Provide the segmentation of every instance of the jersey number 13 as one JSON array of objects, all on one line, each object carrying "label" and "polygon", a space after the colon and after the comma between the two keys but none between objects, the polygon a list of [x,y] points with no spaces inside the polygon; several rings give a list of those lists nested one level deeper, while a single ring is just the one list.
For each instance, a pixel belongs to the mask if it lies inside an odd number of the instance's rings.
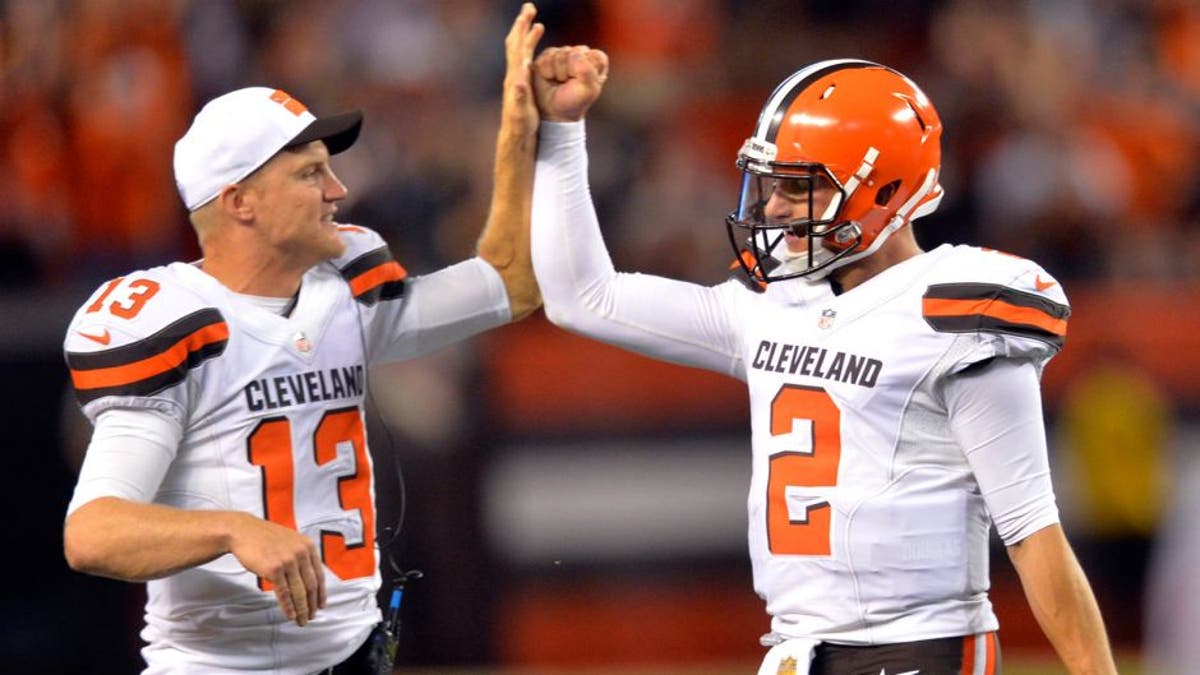
[{"label": "jersey number 13", "polygon": [[[318,467],[337,459],[339,444],[349,443],[353,446],[354,468],[352,473],[338,477],[337,493],[341,508],[348,511],[357,511],[362,521],[362,542],[348,545],[344,533],[321,531],[320,550],[325,565],[340,579],[345,580],[369,576],[375,573],[375,515],[370,490],[370,468],[361,413],[356,406],[327,411],[317,426],[312,440],[313,458]],[[265,518],[274,523],[296,529],[294,465],[291,423],[286,417],[272,417],[261,421],[247,439],[249,461],[262,469]],[[273,583],[259,577],[259,587],[265,591],[273,590]]]}]

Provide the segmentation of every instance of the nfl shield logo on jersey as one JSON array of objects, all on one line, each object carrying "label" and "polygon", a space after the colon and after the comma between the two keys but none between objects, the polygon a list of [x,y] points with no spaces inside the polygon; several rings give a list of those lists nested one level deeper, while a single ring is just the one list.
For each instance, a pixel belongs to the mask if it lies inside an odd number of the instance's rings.
[{"label": "nfl shield logo on jersey", "polygon": [[312,347],[311,343],[303,332],[297,332],[294,337],[294,343],[297,350],[302,353],[307,353],[311,351]]},{"label": "nfl shield logo on jersey", "polygon": [[832,327],[836,315],[836,311],[831,309],[825,309],[821,311],[821,315],[817,323],[818,327],[822,329],[828,329]]},{"label": "nfl shield logo on jersey", "polygon": [[779,665],[777,671],[777,675],[797,675],[797,667],[798,663],[796,658],[792,657],[787,657],[782,660]]}]

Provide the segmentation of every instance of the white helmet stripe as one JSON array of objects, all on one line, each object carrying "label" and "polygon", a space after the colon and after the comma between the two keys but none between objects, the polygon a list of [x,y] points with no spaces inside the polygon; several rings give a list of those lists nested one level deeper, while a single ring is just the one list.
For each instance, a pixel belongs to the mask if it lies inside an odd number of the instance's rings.
[{"label": "white helmet stripe", "polygon": [[808,277],[813,280],[822,278],[835,269],[839,268],[873,254],[886,242],[892,233],[899,229],[907,222],[933,212],[941,201],[943,194],[939,192],[937,196],[918,208],[910,215],[920,200],[928,196],[937,186],[937,170],[931,169],[927,174],[919,190],[900,208],[867,249],[844,256],[831,266]]},{"label": "white helmet stripe", "polygon": [[930,169],[920,187],[897,211],[893,220],[899,219],[900,223],[932,212],[940,201],[942,195],[938,195],[937,199],[927,203],[920,213],[913,214],[911,219],[910,214],[920,201],[930,194],[937,186],[937,169]]},{"label": "white helmet stripe", "polygon": [[848,202],[863,180],[869,176],[880,153],[874,146],[869,147],[859,168],[848,179],[844,189],[844,197],[842,201],[836,200],[831,201],[825,212],[820,219],[825,220],[832,219],[843,202]]}]

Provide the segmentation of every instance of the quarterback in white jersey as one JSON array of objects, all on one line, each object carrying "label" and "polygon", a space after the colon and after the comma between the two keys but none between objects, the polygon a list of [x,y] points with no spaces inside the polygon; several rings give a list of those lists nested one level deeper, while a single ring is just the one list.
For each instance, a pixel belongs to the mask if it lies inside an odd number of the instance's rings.
[{"label": "quarterback in white jersey", "polygon": [[67,561],[79,571],[147,583],[145,673],[257,672],[286,674],[391,672],[392,649],[375,600],[380,581],[372,467],[363,415],[369,367],[374,363],[412,358],[531,313],[540,303],[527,248],[537,114],[532,102],[527,64],[543,30],[527,3],[516,19],[506,41],[508,65],[496,151],[493,199],[476,257],[423,276],[409,277],[377,232],[333,220],[346,189],[333,172],[329,157],[348,148],[359,135],[361,112],[318,118],[283,90],[250,86],[209,101],[174,149],[176,182],[200,241],[204,258],[131,273],[103,284],[80,308],[69,327],[64,346],[75,392],[95,429],[66,518],[63,540]]},{"label": "quarterback in white jersey", "polygon": [[993,523],[1008,549],[1044,630],[1072,672],[1116,672],[1093,595],[1061,532],[1048,466],[1038,383],[1043,367],[1063,344],[1070,309],[1062,289],[1044,269],[1027,260],[975,247],[945,245],[923,253],[912,236],[910,220],[933,211],[939,201],[940,123],[931,103],[909,79],[879,64],[848,60],[817,63],[792,75],[772,94],[738,160],[745,177],[739,207],[726,221],[739,260],[736,279],[711,287],[613,270],[590,202],[582,116],[605,82],[607,58],[594,50],[563,48],[542,53],[534,69],[542,119],[533,212],[533,258],[548,317],[565,328],[662,359],[728,374],[746,382],[750,393],[753,471],[748,498],[748,538],[755,585],[772,620],[760,673],[998,673],[998,623],[987,595],[989,531]]}]

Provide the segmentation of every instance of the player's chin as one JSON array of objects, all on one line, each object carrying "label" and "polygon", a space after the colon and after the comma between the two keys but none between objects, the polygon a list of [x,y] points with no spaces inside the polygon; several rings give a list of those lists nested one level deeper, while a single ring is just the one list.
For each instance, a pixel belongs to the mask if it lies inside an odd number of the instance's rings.
[{"label": "player's chin", "polygon": [[325,259],[329,259],[338,257],[344,254],[346,250],[346,243],[338,234],[337,225],[331,222],[322,221],[320,237],[320,251]]}]

